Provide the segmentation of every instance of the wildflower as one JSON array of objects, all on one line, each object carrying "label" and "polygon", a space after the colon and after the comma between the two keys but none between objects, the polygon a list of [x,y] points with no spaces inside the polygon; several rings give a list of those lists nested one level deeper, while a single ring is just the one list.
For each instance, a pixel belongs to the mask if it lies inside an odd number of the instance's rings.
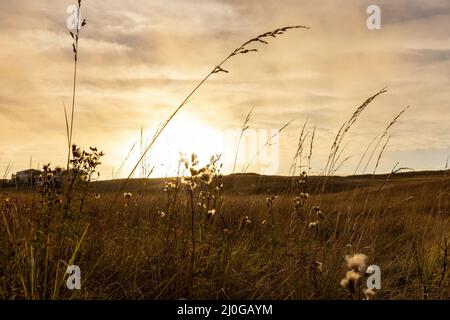
[{"label": "wildflower", "polygon": [[320,219],[325,219],[325,216],[321,210],[320,210],[316,212],[317,218]]},{"label": "wildflower", "polygon": [[205,182],[206,184],[210,184],[212,181],[213,175],[211,171],[208,167],[203,167],[205,168],[200,169],[198,173],[199,178]]},{"label": "wildflower", "polygon": [[80,148],[78,148],[74,143],[72,146],[72,154],[74,158],[79,158],[81,157],[81,153]]},{"label": "wildflower", "polygon": [[313,229],[317,229],[319,226],[319,221],[313,221],[315,222],[310,222],[309,224],[309,228]]},{"label": "wildflower", "polygon": [[364,296],[365,300],[369,300],[375,295],[375,291],[372,289],[368,288],[364,288],[363,291]]},{"label": "wildflower", "polygon": [[188,185],[192,182],[192,178],[190,177],[182,177],[181,182],[182,184],[187,185]]},{"label": "wildflower", "polygon": [[163,218],[164,218],[166,214],[162,211],[160,213],[160,217]]},{"label": "wildflower", "polygon": [[177,187],[175,183],[171,181],[166,181],[164,187],[164,192],[169,192],[169,191],[177,189]]},{"label": "wildflower", "polygon": [[95,199],[99,199],[100,198],[100,194],[97,193],[95,196]]},{"label": "wildflower", "polygon": [[354,256],[347,255],[345,258],[347,264],[349,268],[353,270],[358,272],[363,273],[365,272],[368,258],[366,255],[359,253],[357,254],[352,255]]},{"label": "wildflower", "polygon": [[215,215],[216,211],[215,209],[212,209],[207,212],[207,217],[208,219]]},{"label": "wildflower", "polygon": [[241,218],[240,225],[240,229],[251,224],[252,223],[248,216],[245,216]]},{"label": "wildflower", "polygon": [[361,276],[359,273],[352,270],[348,271],[347,272],[345,278],[342,279],[340,283],[341,287],[342,287],[349,290],[351,293],[355,293],[356,291],[357,286],[358,282],[361,277]]},{"label": "wildflower", "polygon": [[268,208],[271,208],[273,204],[273,200],[274,200],[278,197],[274,196],[269,196],[271,197],[266,197],[266,201]]},{"label": "wildflower", "polygon": [[309,198],[310,195],[307,193],[302,193],[304,192],[300,193],[300,198],[305,199],[305,200]]},{"label": "wildflower", "polygon": [[189,167],[190,173],[192,177],[197,176],[198,172],[195,168],[191,167],[190,169]]},{"label": "wildflower", "polygon": [[264,220],[261,222],[261,225],[265,225],[267,222],[268,221]]},{"label": "wildflower", "polygon": [[133,194],[129,192],[125,192],[123,195],[123,197],[127,200],[131,199],[132,195]]},{"label": "wildflower", "polygon": [[226,227],[223,231],[224,235],[227,236],[228,234],[228,230]]}]

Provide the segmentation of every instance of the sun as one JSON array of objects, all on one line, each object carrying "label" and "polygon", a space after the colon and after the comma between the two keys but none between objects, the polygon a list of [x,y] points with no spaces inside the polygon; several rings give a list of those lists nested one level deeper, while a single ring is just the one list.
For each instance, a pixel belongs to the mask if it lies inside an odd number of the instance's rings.
[{"label": "sun", "polygon": [[[176,176],[178,169],[178,161],[181,154],[189,155],[193,153],[197,154],[201,165],[209,163],[210,156],[225,153],[224,142],[224,133],[205,122],[186,114],[181,114],[172,120],[158,138],[156,142],[146,155],[143,162],[147,173],[152,172],[150,177],[161,177]],[[121,147],[121,153],[124,159],[129,156],[124,166],[121,176],[128,175],[139,159],[141,155],[140,141],[138,141],[130,154],[130,144]],[[155,128],[148,130],[144,133],[143,145],[151,141],[155,132]],[[134,177],[142,177],[142,169],[138,168],[135,173]]]}]

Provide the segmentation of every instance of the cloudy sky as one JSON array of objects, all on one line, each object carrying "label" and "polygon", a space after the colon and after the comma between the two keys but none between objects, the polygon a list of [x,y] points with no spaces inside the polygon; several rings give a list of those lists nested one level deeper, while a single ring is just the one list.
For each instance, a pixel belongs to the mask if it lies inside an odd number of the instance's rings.
[{"label": "cloudy sky", "polygon": [[[390,121],[407,105],[411,107],[390,130],[390,137],[377,171],[390,171],[395,164],[416,169],[442,169],[450,152],[450,0],[337,1],[287,0],[168,0],[105,1],[83,0],[81,13],[88,23],[82,31],[79,50],[79,76],[73,141],[83,147],[97,146],[106,152],[102,169],[103,179],[115,175],[125,160],[120,176],[127,174],[139,155],[140,128],[144,128],[144,143],[198,82],[231,51],[245,41],[266,31],[289,25],[307,25],[311,30],[297,29],[253,47],[260,51],[234,57],[223,66],[230,72],[216,74],[194,96],[169,126],[158,144],[150,151],[146,164],[159,176],[172,173],[179,151],[199,153],[204,158],[215,152],[223,152],[226,171],[231,170],[235,152],[229,141],[253,107],[248,137],[241,146],[237,170],[241,171],[272,132],[289,121],[294,120],[253,163],[249,171],[266,172],[260,168],[270,166],[271,173],[288,174],[302,126],[307,119],[308,141],[316,125],[311,165],[313,173],[322,170],[334,137],[341,125],[364,100],[384,87],[389,91],[377,98],[360,117],[343,143],[347,146],[341,158],[352,157],[341,167],[340,174],[353,173],[370,141],[381,134]],[[11,161],[14,171],[43,163],[64,164],[67,150],[63,105],[70,109],[73,65],[72,43],[66,24],[69,15],[65,10],[76,1],[55,1],[1,0],[0,5],[0,169],[2,174]],[[381,9],[381,30],[369,30],[366,25],[367,7],[376,3]],[[371,172],[383,143],[383,139],[366,171]],[[367,157],[359,172],[365,168]]]}]

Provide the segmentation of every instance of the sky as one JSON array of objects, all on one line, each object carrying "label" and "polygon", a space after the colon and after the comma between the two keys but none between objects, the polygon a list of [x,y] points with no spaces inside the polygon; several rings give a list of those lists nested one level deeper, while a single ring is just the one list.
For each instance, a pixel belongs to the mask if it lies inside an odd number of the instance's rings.
[{"label": "sky", "polygon": [[[450,152],[450,0],[337,1],[287,0],[165,0],[105,1],[83,0],[80,15],[88,21],[80,34],[78,76],[73,135],[73,141],[82,148],[96,146],[106,153],[100,170],[102,179],[127,176],[139,157],[141,151],[160,125],[205,75],[235,48],[247,40],[267,31],[290,25],[305,25],[311,29],[296,29],[254,46],[258,51],[233,57],[222,66],[228,71],[215,74],[195,94],[169,125],[145,158],[146,171],[140,168],[135,176],[146,174],[153,168],[152,176],[174,175],[180,153],[198,153],[203,164],[213,154],[221,152],[225,173],[232,172],[240,129],[248,113],[252,110],[246,133],[240,145],[235,172],[247,171],[268,174],[289,174],[304,122],[306,137],[301,166],[309,165],[311,174],[320,173],[323,169],[335,136],[341,126],[367,98],[386,87],[388,92],[375,99],[361,115],[343,142],[342,164],[336,174],[353,174],[361,161],[358,173],[372,173],[385,140],[390,136],[378,165],[377,172],[390,172],[395,165],[421,170],[443,170]],[[11,172],[45,164],[64,165],[67,154],[67,141],[63,106],[70,110],[72,98],[73,62],[72,42],[67,25],[67,8],[77,1],[55,0],[41,1],[1,0],[0,5],[0,175],[12,164]],[[360,161],[370,142],[380,136],[393,118],[406,106],[410,106],[374,151],[370,149]],[[369,30],[367,7],[374,4],[380,7],[381,29]],[[307,157],[314,126],[313,152],[309,163]],[[289,126],[277,135],[277,130],[292,120]]]}]

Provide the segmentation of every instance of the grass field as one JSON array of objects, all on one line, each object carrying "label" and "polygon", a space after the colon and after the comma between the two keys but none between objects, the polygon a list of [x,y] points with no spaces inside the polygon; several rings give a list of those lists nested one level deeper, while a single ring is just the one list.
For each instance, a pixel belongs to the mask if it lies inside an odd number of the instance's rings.
[{"label": "grass field", "polygon": [[[209,163],[200,163],[196,155],[180,155],[177,176],[164,179],[133,179],[140,170],[143,177],[150,177],[154,168],[146,167],[155,155],[154,146],[178,114],[212,77],[225,76],[233,70],[232,62],[260,54],[273,42],[289,33],[309,33],[310,26],[293,24],[257,34],[225,54],[202,77],[187,75],[193,85],[163,121],[159,122],[153,135],[145,139],[142,126],[139,142],[129,138],[132,147],[116,174],[120,179],[97,181],[104,154],[95,147],[83,150],[75,144],[74,130],[96,129],[85,134],[95,140],[100,132],[117,150],[122,149],[106,131],[107,125],[100,120],[110,117],[110,95],[98,92],[92,79],[92,91],[84,91],[81,100],[93,126],[76,127],[79,64],[86,45],[91,53],[105,44],[104,38],[83,42],[88,20],[81,18],[81,0],[73,8],[73,28],[68,31],[73,59],[69,105],[63,104],[67,144],[60,149],[52,139],[44,139],[58,155],[68,156],[62,167],[43,166],[39,178],[31,176],[29,187],[18,187],[18,177],[8,180],[14,158],[9,162],[0,183],[0,299],[378,299],[450,299],[450,181],[448,161],[443,171],[411,172],[397,163],[390,174],[376,175],[395,126],[410,106],[384,104],[397,109],[395,117],[384,125],[366,148],[348,156],[346,148],[356,122],[374,100],[388,91],[384,88],[368,97],[348,114],[334,137],[325,164],[311,160],[316,147],[315,136],[331,130],[320,119],[334,119],[335,114],[324,114],[330,110],[346,113],[346,109],[326,109],[330,98],[351,99],[346,93],[325,94],[329,88],[340,83],[340,76],[307,94],[326,99],[319,109],[311,108],[298,116],[305,121],[297,143],[290,141],[289,149],[295,152],[288,176],[264,176],[247,172],[263,149],[275,143],[271,139],[280,134],[295,119],[283,119],[283,124],[264,144],[254,143],[256,154],[240,173],[235,170],[244,134],[253,124],[253,105],[240,128],[237,148],[223,151],[234,156],[233,169],[224,174],[220,155],[213,156]],[[418,103],[425,124],[430,124],[429,105],[440,104],[443,110],[435,115],[445,124],[445,99],[435,95],[440,89],[427,81],[419,86],[434,88],[429,102],[410,100]],[[412,149],[422,150],[424,144],[446,139],[445,126],[438,137],[421,136],[429,128],[416,119],[412,133],[419,144]],[[353,155],[362,157],[353,172],[372,172],[366,175],[337,176],[340,169]],[[89,93],[101,98],[102,116],[91,114],[87,102]],[[69,289],[73,276],[74,266],[80,267],[80,288]],[[212,95],[210,109],[219,120],[228,111],[217,107]],[[16,157],[22,157],[28,150],[9,141]],[[380,81],[368,71],[357,81],[372,81],[377,87]],[[284,51],[272,51],[272,58],[283,66]],[[135,102],[126,100],[122,118],[134,116],[127,108]],[[284,90],[284,85],[275,78],[269,90]],[[224,44],[229,37],[228,32],[221,32],[214,40]],[[308,112],[320,114],[318,123],[309,124]],[[134,95],[121,95],[120,81],[113,93],[122,100]],[[282,115],[281,108],[274,105],[267,117]],[[157,110],[147,100],[153,93],[143,95],[153,117]],[[140,147],[138,159],[128,159],[135,145]],[[314,84],[317,71],[302,70],[309,77]],[[265,97],[261,90],[254,93],[256,104]],[[328,52],[343,61],[355,57]],[[202,48],[192,45],[192,53],[197,59]],[[117,119],[115,131],[125,130],[121,119]],[[19,126],[5,135],[22,135]],[[128,172],[120,172],[127,161],[132,162]],[[99,59],[86,61],[108,61],[100,49]],[[37,117],[20,115],[12,118],[29,118],[34,122]],[[277,68],[267,65],[260,68],[269,72]],[[397,83],[397,91],[401,83],[390,78],[385,83]],[[317,176],[310,176],[309,172],[320,167]],[[151,84],[166,82],[157,76]],[[241,92],[232,90],[223,100]],[[147,35],[132,41],[137,46]],[[326,71],[334,69],[326,58]],[[59,128],[49,126],[52,137]],[[424,163],[424,168],[436,168],[435,164]],[[427,96],[427,91],[419,91],[418,96]],[[377,57],[376,64],[388,59]],[[187,133],[181,130],[176,132],[179,137]],[[242,110],[242,103],[232,106]],[[362,62],[353,68],[361,70]],[[111,39],[121,40],[115,33]],[[30,101],[26,105],[42,103]],[[358,51],[356,57],[365,57]]]},{"label": "grass field", "polygon": [[[5,189],[0,199],[2,218],[0,238],[0,297],[4,299],[30,298],[161,299],[173,298],[244,299],[360,299],[364,297],[365,275],[361,276],[353,289],[339,285],[347,273],[346,255],[361,253],[367,256],[366,263],[380,266],[382,286],[372,299],[450,299],[448,240],[450,236],[450,178],[446,171],[387,175],[322,178],[314,177],[272,177],[249,174],[222,177],[219,172],[192,188],[191,181],[154,179],[130,181],[124,196],[110,206],[121,181],[94,182],[89,188],[83,208],[79,207],[81,197],[74,199],[72,208],[67,212],[56,204],[42,203],[43,195],[32,190]],[[67,290],[65,270],[68,264],[80,265],[82,273],[82,290]],[[311,195],[307,198],[295,198],[307,192]]]}]

